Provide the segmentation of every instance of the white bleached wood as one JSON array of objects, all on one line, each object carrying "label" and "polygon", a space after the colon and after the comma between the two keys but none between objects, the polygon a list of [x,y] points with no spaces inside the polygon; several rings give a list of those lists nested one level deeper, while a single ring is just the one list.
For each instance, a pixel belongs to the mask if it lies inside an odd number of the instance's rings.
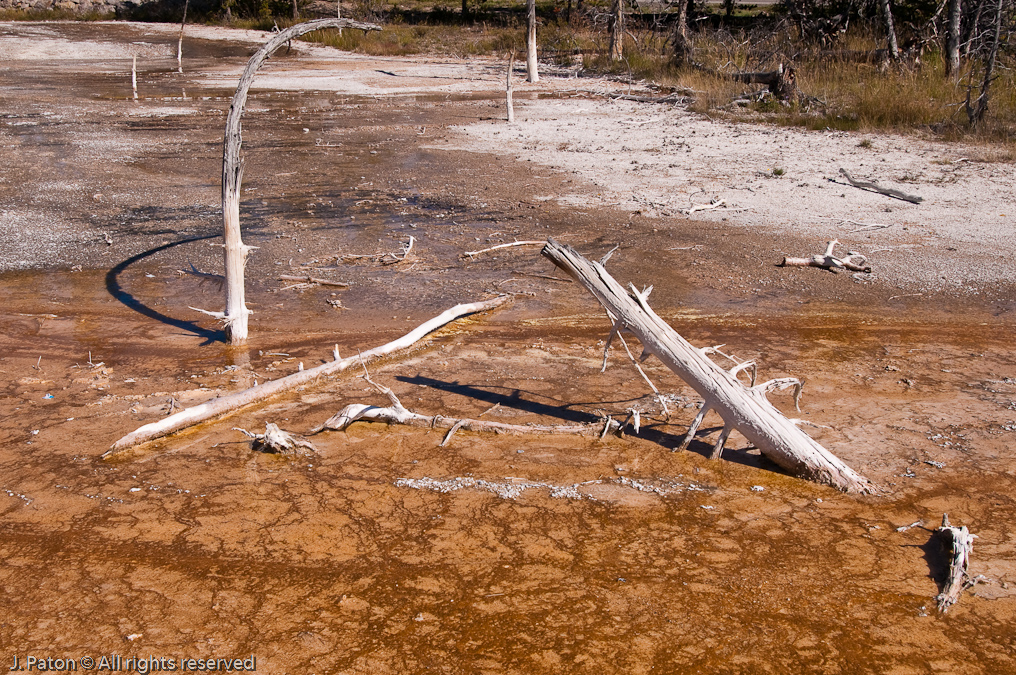
[{"label": "white bleached wood", "polygon": [[[132,447],[170,434],[211,419],[221,417],[242,408],[312,382],[323,376],[335,375],[355,365],[372,361],[408,348],[429,334],[454,320],[468,315],[491,310],[510,301],[512,296],[501,296],[487,301],[457,305],[421,325],[399,339],[346,359],[339,359],[271,381],[192,407],[153,423],[145,425],[117,441],[102,457],[106,459]],[[337,346],[332,356],[338,357]]]},{"label": "white bleached wood", "polygon": [[406,409],[391,389],[375,382],[365,375],[365,380],[388,397],[391,406],[385,408],[358,403],[350,404],[309,433],[316,433],[326,430],[341,431],[357,421],[371,421],[427,428],[449,429],[439,446],[446,446],[455,432],[461,429],[477,432],[489,432],[505,434],[555,434],[576,435],[601,438],[610,432],[618,429],[622,426],[608,417],[605,423],[565,425],[518,425],[474,419],[422,415]]},{"label": "white bleached wood", "polygon": [[241,120],[250,87],[259,68],[282,45],[306,33],[321,29],[348,27],[364,30],[381,30],[380,26],[335,18],[300,23],[276,34],[251,57],[240,79],[227,116],[223,146],[222,191],[222,208],[225,246],[226,294],[225,328],[229,342],[234,345],[245,344],[248,334],[248,317],[250,313],[245,304],[244,271],[247,254],[251,249],[242,243],[239,213],[240,192],[243,170],[243,165],[240,154],[242,140]]},{"label": "white bleached wood", "polygon": [[938,611],[944,613],[957,602],[962,592],[976,584],[983,577],[971,578],[968,571],[969,561],[973,548],[973,541],[976,535],[970,534],[966,526],[960,527],[950,526],[948,515],[944,513],[941,526],[935,530],[947,548],[949,559],[948,575],[940,593],[936,598]]},{"label": "white bleached wood", "polygon": [[886,188],[874,182],[857,180],[845,169],[841,168],[838,170],[847,180],[851,185],[860,189],[873,191],[883,195],[895,198],[917,204],[923,202],[923,197],[908,194],[894,188]]},{"label": "white bleached wood", "polygon": [[632,296],[599,264],[586,259],[569,247],[549,239],[543,254],[589,290],[600,303],[642,342],[644,346],[702,396],[705,402],[703,411],[710,408],[720,415],[726,427],[737,430],[770,459],[790,473],[849,492],[867,493],[876,489],[870,481],[857,473],[798,428],[762,396],[752,392],[728,372],[714,363],[689,343],[643,302]]}]

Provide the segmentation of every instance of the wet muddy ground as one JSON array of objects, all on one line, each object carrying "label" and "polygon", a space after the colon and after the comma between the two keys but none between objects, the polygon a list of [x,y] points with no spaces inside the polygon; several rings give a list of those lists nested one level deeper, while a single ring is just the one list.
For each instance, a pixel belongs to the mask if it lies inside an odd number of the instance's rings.
[{"label": "wet muddy ground", "polygon": [[[563,204],[537,196],[598,188],[515,156],[440,149],[461,142],[453,127],[501,115],[499,95],[439,91],[377,96],[335,91],[256,91],[246,114],[243,219],[247,243],[260,247],[248,265],[251,342],[248,350],[227,349],[215,321],[189,309],[221,306],[218,201],[222,126],[230,92],[217,84],[242,66],[252,43],[197,39],[184,75],[175,71],[174,34],[128,26],[4,25],[4,44],[101,45],[112,51],[50,54],[3,64],[0,315],[0,581],[0,641],[9,657],[154,656],[208,658],[256,655],[260,673],[548,672],[1016,673],[1015,393],[1010,286],[999,282],[973,298],[771,266],[783,247],[814,248],[814,237],[771,239],[719,222]],[[806,377],[801,416],[819,442],[885,489],[874,497],[851,497],[783,474],[735,434],[723,461],[706,460],[719,420],[687,452],[672,452],[697,410],[692,391],[655,361],[644,367],[673,403],[667,417],[621,351],[600,374],[601,347],[609,327],[595,302],[528,247],[463,261],[459,253],[506,241],[553,236],[597,257],[620,242],[609,268],[621,281],[656,285],[651,301],[695,345],[717,344],[760,363],[762,377]],[[269,420],[298,433],[313,428],[349,402],[386,402],[352,374],[155,443],[110,462],[99,457],[116,438],[175,409],[328,360],[335,344],[344,356],[385,342],[456,303],[499,292],[518,293],[511,307],[453,325],[410,354],[370,369],[416,412],[516,422],[582,422],[641,408],[643,432],[604,440],[458,434],[443,448],[439,432],[365,424],[312,437],[319,453],[289,458],[254,453],[237,427],[258,431]],[[988,577],[944,616],[934,610],[944,558],[931,532],[944,514],[977,534],[971,571]],[[140,42],[151,56],[140,78],[141,101],[130,101],[128,47]],[[399,251],[414,236],[413,256],[394,266],[340,256]],[[278,277],[303,273],[350,283],[349,288],[301,285]]]}]

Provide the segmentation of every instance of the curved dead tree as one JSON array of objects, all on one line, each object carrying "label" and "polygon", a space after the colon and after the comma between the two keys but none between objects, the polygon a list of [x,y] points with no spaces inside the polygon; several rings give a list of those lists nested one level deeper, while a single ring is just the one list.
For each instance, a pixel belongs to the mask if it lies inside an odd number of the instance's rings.
[{"label": "curved dead tree", "polygon": [[724,420],[724,427],[711,455],[718,458],[730,432],[736,429],[772,461],[793,474],[849,492],[862,493],[874,492],[875,487],[869,480],[858,474],[800,429],[795,422],[787,418],[767,400],[766,393],[797,382],[788,380],[775,380],[747,387],[738,380],[737,373],[751,364],[740,363],[727,371],[707,357],[714,349],[695,348],[653,311],[647,303],[648,291],[626,290],[604,269],[604,262],[590,262],[570,247],[549,240],[542,254],[588,289],[607,311],[614,323],[612,334],[623,329],[632,332],[644,345],[645,356],[654,355],[704,398],[704,406],[688,431],[687,444],[708,411],[715,411]]},{"label": "curved dead tree", "polygon": [[304,34],[317,30],[348,27],[364,30],[381,30],[380,26],[336,18],[329,18],[297,24],[275,35],[251,57],[241,77],[227,117],[224,139],[222,181],[222,206],[225,244],[226,308],[224,313],[203,311],[223,321],[229,342],[235,346],[245,343],[248,333],[248,316],[251,312],[246,308],[244,293],[244,268],[247,255],[252,248],[242,243],[239,216],[239,204],[243,165],[240,155],[241,143],[241,120],[250,87],[259,68],[279,47]]}]

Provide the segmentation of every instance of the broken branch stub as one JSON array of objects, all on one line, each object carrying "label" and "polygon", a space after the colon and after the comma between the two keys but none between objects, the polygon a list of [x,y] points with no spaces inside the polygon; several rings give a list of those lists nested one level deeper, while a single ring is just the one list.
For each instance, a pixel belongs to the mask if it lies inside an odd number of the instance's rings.
[{"label": "broken branch stub", "polygon": [[973,549],[973,539],[977,536],[970,533],[966,526],[958,527],[950,526],[948,515],[944,513],[941,526],[935,530],[949,558],[948,574],[940,593],[936,598],[938,611],[944,613],[957,602],[963,591],[977,584],[977,579],[971,578],[968,571],[969,559]]},{"label": "broken branch stub", "polygon": [[240,192],[243,170],[243,165],[240,155],[242,138],[241,121],[249,89],[259,68],[282,45],[306,33],[321,29],[349,27],[364,30],[381,30],[380,26],[343,19],[331,18],[300,23],[278,33],[265,43],[250,59],[240,79],[227,116],[223,146],[222,191],[221,195],[224,232],[226,283],[226,306],[223,319],[229,344],[238,345],[245,343],[248,335],[248,316],[250,312],[245,305],[244,288],[244,270],[247,254],[253,248],[242,244],[239,215]]},{"label": "broken branch stub", "polygon": [[461,317],[494,309],[510,301],[512,296],[499,296],[487,301],[457,305],[421,325],[401,338],[353,357],[338,359],[337,348],[334,353],[335,360],[307,370],[301,370],[288,376],[261,384],[187,409],[158,421],[143,426],[114,443],[101,457],[107,459],[121,452],[146,442],[160,438],[211,419],[218,418],[285,392],[310,383],[323,376],[338,374],[352,366],[370,362],[408,348],[432,332]]},{"label": "broken branch stub", "polygon": [[[733,375],[716,364],[681,336],[649,307],[644,294],[629,293],[606,271],[602,264],[589,261],[574,250],[551,239],[543,250],[542,254],[588,289],[623,327],[638,337],[645,348],[700,394],[704,400],[703,410],[713,410],[725,421],[721,441],[735,428],[767,457],[792,474],[832,486],[847,492],[862,493],[874,492],[875,487],[869,480],[858,474],[802,431],[765,398],[765,388],[747,388]],[[718,442],[714,454],[722,452],[722,443]]]}]

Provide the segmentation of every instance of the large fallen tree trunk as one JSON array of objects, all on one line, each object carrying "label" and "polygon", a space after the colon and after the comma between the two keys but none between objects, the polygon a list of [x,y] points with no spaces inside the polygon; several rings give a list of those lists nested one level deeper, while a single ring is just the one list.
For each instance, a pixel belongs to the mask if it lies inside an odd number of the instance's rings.
[{"label": "large fallen tree trunk", "polygon": [[869,480],[858,474],[801,430],[766,400],[765,393],[773,386],[768,382],[747,388],[737,378],[736,373],[744,369],[744,364],[737,365],[730,371],[725,370],[706,357],[709,350],[695,348],[655,313],[646,302],[648,292],[640,293],[632,287],[629,294],[605,269],[602,263],[590,262],[570,247],[549,240],[542,253],[590,291],[615,320],[615,330],[626,329],[639,338],[648,354],[656,356],[704,398],[704,404],[698,420],[709,410],[715,411],[725,422],[713,454],[718,457],[730,432],[736,429],[772,461],[793,474],[850,492],[867,493],[876,489]]},{"label": "large fallen tree trunk", "polygon": [[335,360],[308,370],[302,370],[288,376],[252,387],[184,410],[159,421],[145,425],[117,441],[101,458],[106,459],[132,447],[170,434],[211,419],[221,417],[245,407],[309,383],[323,376],[338,374],[352,366],[370,362],[410,347],[430,333],[457,319],[468,315],[490,310],[510,301],[511,296],[500,296],[489,301],[457,305],[423,324],[401,338],[353,357],[340,359],[336,348]]}]

